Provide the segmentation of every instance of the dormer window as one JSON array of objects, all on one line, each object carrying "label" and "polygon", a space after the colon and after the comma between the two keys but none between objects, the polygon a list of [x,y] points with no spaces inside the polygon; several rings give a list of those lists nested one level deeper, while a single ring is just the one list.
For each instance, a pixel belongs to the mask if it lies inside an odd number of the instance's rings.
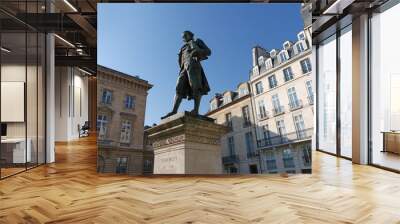
[{"label": "dormer window", "polygon": [[269,58],[265,61],[265,64],[267,69],[271,69],[273,66],[272,60],[273,59]]},{"label": "dormer window", "polygon": [[232,101],[231,98],[230,94],[226,95],[225,94],[223,101],[224,104],[227,104],[231,102]]},{"label": "dormer window", "polygon": [[247,88],[246,87],[243,87],[239,88],[239,97],[241,97],[248,94],[249,93]]},{"label": "dormer window", "polygon": [[288,60],[289,58],[288,54],[286,50],[283,51],[279,53],[280,62],[282,63]]},{"label": "dormer window", "polygon": [[264,57],[262,56],[261,55],[258,59],[258,65],[262,66],[260,65],[264,64]]},{"label": "dormer window", "polygon": [[275,57],[276,55],[276,50],[274,49],[270,51],[270,55],[271,57]]},{"label": "dormer window", "polygon": [[210,109],[211,111],[217,109],[217,103],[214,99],[214,101],[212,101],[210,105]]},{"label": "dormer window", "polygon": [[258,66],[254,66],[256,67],[253,67],[252,75],[255,76],[259,75],[259,70]]},{"label": "dormer window", "polygon": [[284,49],[289,49],[291,47],[291,43],[288,41],[286,41],[283,45]]},{"label": "dormer window", "polygon": [[305,39],[305,35],[303,31],[301,32],[297,35],[299,41],[300,40],[304,40]]}]

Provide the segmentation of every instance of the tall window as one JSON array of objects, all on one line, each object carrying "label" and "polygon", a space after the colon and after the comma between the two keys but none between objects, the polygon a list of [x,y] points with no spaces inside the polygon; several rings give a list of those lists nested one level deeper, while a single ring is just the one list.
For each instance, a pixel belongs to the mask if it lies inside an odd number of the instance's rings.
[{"label": "tall window", "polygon": [[306,83],[307,97],[310,105],[312,105],[314,102],[314,95],[312,85],[312,81],[310,80],[309,79]]},{"label": "tall window", "polygon": [[[371,112],[370,114],[371,122],[370,128],[372,145],[372,163],[397,170],[400,170],[400,155],[398,154],[400,147],[399,141],[400,121],[400,66],[399,59],[400,45],[397,43],[400,38],[400,32],[398,32],[400,17],[400,4],[396,4],[382,13],[374,13],[371,19],[371,51],[373,52],[371,55],[371,78],[370,83],[371,87],[370,98]],[[393,134],[392,131],[398,131]],[[388,3],[390,7],[390,0]]]},{"label": "tall window", "polygon": [[282,138],[286,136],[286,130],[284,122],[284,120],[278,120],[277,122],[276,120],[277,131],[280,136],[281,138],[282,136]]},{"label": "tall window", "polygon": [[250,121],[250,115],[249,108],[248,106],[244,106],[243,108],[242,106],[242,111],[243,123],[244,121],[243,126],[245,127],[249,126],[251,122]]},{"label": "tall window", "polygon": [[269,58],[265,61],[266,67],[267,69],[271,69],[273,66],[272,60],[273,59]]},{"label": "tall window", "polygon": [[107,116],[105,115],[98,115],[97,118],[97,126],[98,138],[101,139],[101,140],[106,138],[107,129],[107,125],[108,121],[107,120]]},{"label": "tall window", "polygon": [[280,106],[280,102],[279,99],[278,94],[276,94],[272,96],[272,104],[274,108],[274,110],[273,108],[275,114],[279,114],[283,112],[283,109],[281,105]]},{"label": "tall window", "polygon": [[305,128],[305,126],[303,118],[301,114],[297,115],[296,115],[293,117],[296,130],[297,134],[297,137],[300,139],[302,139],[306,137]]},{"label": "tall window", "polygon": [[292,152],[292,151],[289,147],[288,149],[284,149],[283,152],[283,157],[284,167],[287,168],[294,168],[295,166],[293,157]]},{"label": "tall window", "polygon": [[253,137],[252,132],[247,132],[245,135],[246,145],[247,153],[250,154],[254,152],[254,150]]},{"label": "tall window", "polygon": [[272,75],[268,77],[269,85],[269,86],[271,89],[276,87],[278,83],[277,82],[276,76],[274,75]]},{"label": "tall window", "polygon": [[272,151],[267,151],[266,154],[266,159],[267,169],[269,172],[277,169],[276,161],[274,153],[274,151],[270,150]]},{"label": "tall window", "polygon": [[231,156],[235,155],[235,148],[234,137],[232,136],[230,137],[228,137],[228,143],[229,155]]},{"label": "tall window", "polygon": [[125,98],[125,102],[124,100],[125,106],[125,108],[128,109],[133,109],[135,106],[135,97],[130,95],[126,95]]},{"label": "tall window", "polygon": [[128,158],[126,157],[118,157],[116,163],[117,163],[116,166],[116,173],[126,173],[127,171],[127,164]]},{"label": "tall window", "polygon": [[225,121],[227,126],[229,127],[233,127],[232,118],[232,117],[231,113],[227,113],[226,115],[225,113]]},{"label": "tall window", "polygon": [[291,109],[295,109],[299,107],[300,107],[300,103],[297,96],[296,92],[295,87],[292,87],[288,89],[288,93],[289,103]]},{"label": "tall window", "polygon": [[121,128],[120,142],[125,144],[129,144],[131,139],[132,126],[131,121],[127,120],[123,120],[125,121],[122,121]]},{"label": "tall window", "polygon": [[297,52],[300,53],[306,50],[305,49],[305,48],[302,41],[301,41],[297,43],[296,46]]},{"label": "tall window", "polygon": [[352,157],[352,29],[351,25],[341,31],[339,51],[340,59],[340,111],[340,135],[341,135],[340,139],[341,147],[340,145],[341,155],[350,158]]},{"label": "tall window", "polygon": [[337,119],[336,110],[336,98],[337,94],[336,89],[336,35],[334,35],[321,43],[320,44],[318,50],[318,82],[318,124],[318,145],[319,149],[336,154],[336,117]]},{"label": "tall window", "polygon": [[288,60],[289,58],[286,50],[283,51],[279,53],[280,62],[282,63]]},{"label": "tall window", "polygon": [[110,90],[104,89],[102,95],[102,101],[100,101],[104,104],[111,104],[112,100],[112,92]]},{"label": "tall window", "polygon": [[301,66],[303,74],[305,74],[311,72],[312,69],[310,60],[308,59],[310,58],[306,58],[306,59],[300,61]]},{"label": "tall window", "polygon": [[258,115],[259,119],[262,119],[267,117],[267,114],[264,102],[264,100],[259,100],[258,103],[258,113],[259,111]]},{"label": "tall window", "polygon": [[272,144],[271,143],[271,136],[269,128],[269,127],[268,123],[267,125],[264,125],[263,128],[263,138],[264,140],[266,145]]},{"label": "tall window", "polygon": [[283,69],[284,78],[286,82],[292,80],[293,78],[293,73],[291,67],[290,67]]},{"label": "tall window", "polygon": [[263,86],[261,81],[260,81],[255,84],[256,90],[256,94],[260,94],[263,93]]}]

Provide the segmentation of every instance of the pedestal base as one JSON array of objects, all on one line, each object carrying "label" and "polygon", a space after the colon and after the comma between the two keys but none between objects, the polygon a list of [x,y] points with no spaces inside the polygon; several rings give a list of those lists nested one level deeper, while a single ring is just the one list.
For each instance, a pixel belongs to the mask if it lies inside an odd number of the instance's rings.
[{"label": "pedestal base", "polygon": [[154,174],[222,174],[222,169],[221,152],[220,137],[230,131],[228,127],[214,123],[213,119],[202,116],[193,116],[187,112],[174,115],[161,121],[159,125],[146,130],[150,142],[152,143],[154,151]]}]

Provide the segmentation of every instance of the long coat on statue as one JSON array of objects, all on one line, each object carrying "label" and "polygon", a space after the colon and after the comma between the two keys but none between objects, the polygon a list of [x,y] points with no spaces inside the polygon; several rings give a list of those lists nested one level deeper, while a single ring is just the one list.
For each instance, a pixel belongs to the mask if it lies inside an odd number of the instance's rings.
[{"label": "long coat on statue", "polygon": [[207,95],[210,90],[210,88],[203,69],[201,65],[200,61],[205,60],[211,55],[211,51],[201,39],[195,39],[197,40],[192,40],[188,43],[187,43],[180,49],[178,61],[180,67],[180,71],[176,87],[176,93],[184,98],[193,99],[193,97],[199,94],[202,95]]}]

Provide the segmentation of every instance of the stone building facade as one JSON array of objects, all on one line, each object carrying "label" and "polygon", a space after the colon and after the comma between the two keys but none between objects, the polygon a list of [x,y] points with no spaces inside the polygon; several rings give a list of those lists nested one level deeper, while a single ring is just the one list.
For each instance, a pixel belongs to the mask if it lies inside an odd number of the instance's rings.
[{"label": "stone building facade", "polygon": [[223,94],[217,95],[210,100],[211,110],[205,115],[214,119],[216,123],[231,126],[231,131],[221,138],[222,152],[223,173],[239,173],[243,174],[254,173],[259,173],[259,158],[256,152],[256,136],[254,125],[254,120],[249,83],[245,82],[240,84],[239,83],[237,90],[233,91],[225,91]]},{"label": "stone building facade", "polygon": [[142,174],[149,163],[147,160],[151,157],[144,146],[144,123],[147,94],[152,85],[136,76],[131,76],[99,65],[97,71],[97,130],[98,152],[98,171],[108,173],[117,173]]},{"label": "stone building facade", "polygon": [[[249,130],[234,128],[232,133],[225,137],[229,138],[233,136],[240,135],[251,130],[255,143],[254,155],[250,153],[246,161],[250,167],[248,172],[269,173],[311,173],[311,141],[313,133],[314,115],[314,103],[313,84],[311,74],[312,69],[311,62],[311,37],[308,28],[298,33],[296,41],[285,41],[282,48],[269,51],[259,46],[252,48],[252,66],[249,79],[246,83],[249,87],[247,98],[233,97],[231,102],[226,101],[225,97],[229,98],[229,94],[240,96],[242,83],[239,87],[237,92],[226,92],[222,95],[218,95],[210,101],[210,107],[209,116],[215,118],[218,123],[225,122],[229,125],[229,116],[235,117],[234,120],[244,120],[243,115],[240,111],[244,104],[249,106],[251,120]],[[238,138],[238,142],[227,139],[225,143],[227,149],[232,148],[232,142],[234,142],[236,152],[246,151],[247,140]],[[241,161],[244,156],[232,159]],[[244,168],[239,170],[247,173]]]}]

